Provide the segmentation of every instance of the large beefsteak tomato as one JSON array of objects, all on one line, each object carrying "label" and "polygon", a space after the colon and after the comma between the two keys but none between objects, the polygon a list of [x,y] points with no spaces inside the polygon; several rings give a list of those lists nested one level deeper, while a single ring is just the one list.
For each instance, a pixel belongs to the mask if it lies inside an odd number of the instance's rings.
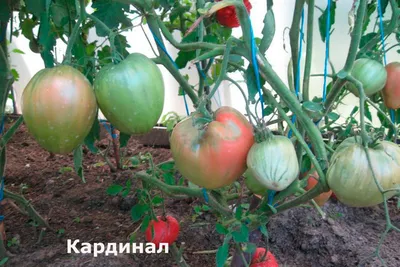
[{"label": "large beefsteak tomato", "polygon": [[396,109],[400,108],[400,62],[393,62],[386,65],[387,76],[387,80],[385,86],[382,91],[383,98],[385,106],[388,108],[392,109]]},{"label": "large beefsteak tomato", "polygon": [[84,75],[72,67],[65,65],[61,65],[56,67],[43,69],[34,75],[27,85],[23,92],[22,99],[22,112],[24,120],[28,130],[34,137],[41,147],[52,153],[61,154],[66,154],[71,152],[82,142],[89,132],[96,118],[97,110],[96,98],[90,83]]},{"label": "large beefsteak tomato", "polygon": [[[364,91],[367,96],[370,96],[382,90],[385,85],[387,78],[387,73],[385,67],[378,61],[366,58],[360,58],[355,61],[351,73],[351,75],[362,83]],[[347,83],[347,88],[355,95],[359,98],[359,93],[355,85],[351,83]]]},{"label": "large beefsteak tomato", "polygon": [[144,55],[139,53],[132,53],[119,63],[115,65],[112,64],[102,68],[97,75],[94,84],[95,92],[100,109],[109,122],[122,133],[133,135],[137,135],[144,134],[150,131],[160,118],[164,105],[164,97],[165,91],[163,77],[161,71],[155,63]]},{"label": "large beefsteak tomato", "polygon": [[[331,164],[327,172],[327,183],[336,196],[339,201],[351,207],[368,207],[380,204],[384,201],[383,197],[377,185],[368,162],[366,153],[361,141],[361,137],[349,137],[338,146],[331,159]],[[372,146],[367,148],[369,153],[372,166],[376,179],[384,190],[400,188],[400,149],[396,144],[386,141],[379,141]],[[395,190],[385,194],[389,198],[396,194]]]},{"label": "large beefsteak tomato", "polygon": [[180,122],[174,127],[170,140],[170,145],[172,154],[176,167],[184,177],[196,185],[209,189],[214,189],[229,185],[241,176],[246,169],[246,157],[248,152],[254,141],[253,130],[252,126],[242,114],[232,107],[222,107],[215,111],[214,120],[207,125],[204,129],[199,129],[193,125],[193,118],[190,117]]}]

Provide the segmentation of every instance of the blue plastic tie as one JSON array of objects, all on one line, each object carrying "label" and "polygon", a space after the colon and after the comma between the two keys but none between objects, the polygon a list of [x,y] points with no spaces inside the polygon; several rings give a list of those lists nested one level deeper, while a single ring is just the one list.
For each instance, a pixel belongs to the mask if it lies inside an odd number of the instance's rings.
[{"label": "blue plastic tie", "polygon": [[[167,56],[174,65],[175,66],[178,71],[179,69],[179,68],[176,63],[169,54],[162,42],[160,40],[154,33],[151,29],[152,28],[149,28],[152,34],[154,39],[157,44],[161,49]],[[187,115],[188,116],[190,115],[189,108],[187,103],[185,91],[183,89],[183,95],[185,107]]]},{"label": "blue plastic tie", "polygon": [[[302,39],[303,41],[304,35],[304,9],[303,7],[301,18],[300,37],[299,56],[298,54],[296,81],[295,88],[295,92],[297,97],[299,96],[300,78],[301,57],[302,56],[303,44]],[[292,117],[292,123],[294,124],[296,121],[296,117],[295,113]],[[290,128],[288,135],[289,138],[293,137],[292,136],[292,131]]]},{"label": "blue plastic tie", "polygon": [[103,120],[100,120],[100,121],[104,127],[106,129],[113,139],[115,139],[119,136],[118,135],[113,133],[113,129],[114,129],[112,125],[110,123],[110,126],[108,126],[107,121]]},{"label": "blue plastic tie", "polygon": [[[381,34],[380,34],[382,46],[383,56],[384,65],[387,65],[387,61],[385,47],[384,32],[383,21],[383,17],[381,5],[381,0],[378,0],[378,10],[380,21],[380,30]],[[395,120],[395,111],[392,109],[390,109],[390,116],[393,123]]]},{"label": "blue plastic tie", "polygon": [[205,188],[202,188],[203,197],[204,197],[206,203],[210,202],[209,201],[209,198],[207,192]]},{"label": "blue plastic tie", "polygon": [[251,41],[252,63],[256,80],[256,83],[259,95],[262,113],[261,113],[263,118],[264,116],[264,103],[262,94],[261,89],[261,84],[260,80],[259,67],[257,61],[256,54],[257,56],[257,49],[254,35],[253,28],[251,23],[251,19],[249,19],[250,27]]},{"label": "blue plastic tie", "polygon": [[273,190],[269,190],[268,193],[268,204],[271,205],[272,205],[273,200],[276,193],[277,192]]},{"label": "blue plastic tie", "polygon": [[323,95],[323,102],[327,101],[326,100],[327,79],[328,65],[329,53],[330,33],[330,23],[331,11],[330,13],[331,5],[331,0],[328,0],[327,11],[326,31],[325,44],[325,53],[324,72],[324,76]]}]

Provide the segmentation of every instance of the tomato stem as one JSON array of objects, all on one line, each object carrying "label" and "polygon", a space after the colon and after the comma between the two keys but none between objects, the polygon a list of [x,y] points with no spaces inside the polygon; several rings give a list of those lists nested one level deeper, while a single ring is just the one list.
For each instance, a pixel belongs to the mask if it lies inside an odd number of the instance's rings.
[{"label": "tomato stem", "polygon": [[[356,59],[357,53],[362,35],[363,28],[365,15],[366,13],[367,1],[360,1],[356,17],[355,25],[351,35],[351,41],[347,58],[344,67],[342,71],[346,73],[350,72]],[[340,93],[342,88],[346,82],[343,78],[339,77],[338,78],[333,85],[332,88],[327,96],[326,101],[324,104],[325,110],[324,117],[330,112],[336,100]]]},{"label": "tomato stem", "polygon": [[80,8],[80,13],[77,21],[75,25],[69,38],[66,50],[66,55],[63,64],[67,65],[71,65],[72,61],[71,62],[72,56],[72,50],[73,46],[75,43],[81,29],[81,25],[85,19],[86,15],[85,9],[85,5],[84,0],[75,0],[77,5],[79,4]]}]

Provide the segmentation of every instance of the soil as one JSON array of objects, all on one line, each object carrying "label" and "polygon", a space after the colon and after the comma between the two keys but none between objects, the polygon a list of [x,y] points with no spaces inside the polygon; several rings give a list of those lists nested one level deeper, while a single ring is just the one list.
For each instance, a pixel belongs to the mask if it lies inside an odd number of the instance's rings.
[{"label": "soil", "polygon": [[[106,190],[113,183],[123,184],[132,177],[132,169],[111,173],[103,158],[85,150],[84,161],[85,184],[73,170],[73,155],[49,157],[49,153],[41,149],[22,124],[7,146],[7,158],[5,186],[10,191],[23,194],[41,215],[47,218],[52,230],[46,231],[38,243],[40,230],[33,226],[29,218],[7,204],[4,210],[7,241],[6,245],[10,255],[7,266],[23,267],[28,266],[148,266],[152,267],[177,266],[172,256],[168,254],[124,254],[105,256],[101,254],[96,258],[89,254],[67,254],[67,239],[93,243],[126,243],[139,224],[132,221],[129,210],[137,202],[132,194],[125,198],[107,195]],[[359,209],[346,207],[334,200],[330,200],[322,209],[329,215],[324,221],[315,210],[309,207],[298,207],[272,217],[268,226],[269,236],[269,248],[276,257],[281,266],[298,266],[302,267],[315,266],[383,266],[377,259],[368,259],[369,255],[374,252],[385,226],[383,206]],[[215,252],[204,252],[217,249],[222,243],[222,238],[213,227],[215,219],[211,212],[207,212],[197,217],[193,224],[192,219],[195,214],[194,206],[203,204],[200,200],[179,200],[167,199],[166,203],[167,211],[180,220],[181,228],[178,244],[185,243],[184,257],[189,266],[215,266]],[[381,255],[388,266],[400,266],[400,233],[391,232],[382,247]],[[151,152],[156,163],[171,159],[170,149],[147,147],[131,138],[126,150],[126,157]],[[393,224],[400,225],[400,213],[392,202],[391,208]],[[108,142],[107,133],[102,133],[103,138],[97,145],[104,149]],[[139,233],[136,242],[141,242],[145,238]],[[142,184],[133,181],[133,188]],[[265,240],[257,246],[266,246]]]}]

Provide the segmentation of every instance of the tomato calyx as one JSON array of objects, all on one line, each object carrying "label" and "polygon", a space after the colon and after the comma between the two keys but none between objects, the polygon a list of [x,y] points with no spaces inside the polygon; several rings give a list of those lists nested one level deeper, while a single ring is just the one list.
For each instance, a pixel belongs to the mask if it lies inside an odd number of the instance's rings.
[{"label": "tomato calyx", "polygon": [[259,126],[255,126],[254,128],[254,132],[255,140],[257,143],[261,143],[261,142],[269,140],[273,138],[274,138],[274,134],[272,132],[267,126],[263,125]]}]

